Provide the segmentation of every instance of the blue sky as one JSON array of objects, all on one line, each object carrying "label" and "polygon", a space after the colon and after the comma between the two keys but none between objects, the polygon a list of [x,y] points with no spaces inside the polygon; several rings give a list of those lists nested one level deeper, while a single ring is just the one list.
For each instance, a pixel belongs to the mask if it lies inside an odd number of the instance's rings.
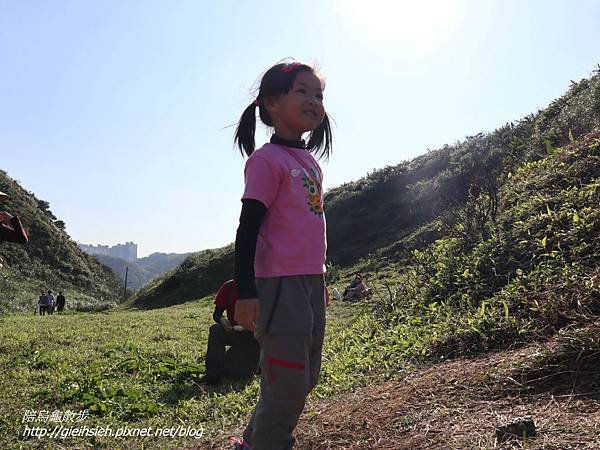
[{"label": "blue sky", "polygon": [[[232,126],[249,103],[260,74],[280,59],[291,56],[309,62],[316,61],[326,79],[325,107],[334,119],[334,152],[329,163],[324,163],[325,189],[362,177],[374,169],[392,165],[479,132],[488,131],[540,109],[567,90],[571,82],[589,76],[600,61],[600,0],[532,0],[362,1],[354,0],[285,2],[279,1],[25,1],[0,0],[0,167],[39,197],[48,201],[55,215],[66,222],[69,234],[78,242],[109,244],[135,240],[141,257],[155,251],[184,252],[222,246],[234,240],[239,214],[244,159],[232,148]],[[257,133],[259,146],[268,136],[263,127]]]}]

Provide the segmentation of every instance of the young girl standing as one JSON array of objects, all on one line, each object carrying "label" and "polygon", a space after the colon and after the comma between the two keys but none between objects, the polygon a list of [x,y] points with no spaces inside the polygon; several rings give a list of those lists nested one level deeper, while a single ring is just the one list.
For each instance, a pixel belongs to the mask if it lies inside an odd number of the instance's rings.
[{"label": "young girl standing", "polygon": [[[324,278],[326,250],[326,228],[323,208],[322,171],[314,156],[327,158],[331,152],[332,134],[329,120],[323,106],[323,81],[312,67],[298,62],[276,64],[263,75],[256,100],[243,112],[236,131],[235,142],[248,157],[244,171],[245,183],[239,227],[236,235],[235,274],[238,290],[235,319],[243,327],[254,332],[261,346],[261,396],[241,441],[237,443],[236,448],[259,450],[268,449],[290,449],[296,442],[292,434],[304,406],[307,395],[316,384],[319,375],[325,327],[325,291]],[[255,150],[256,108],[262,122],[275,130],[270,142]],[[302,138],[305,133],[309,133],[307,143]]]}]

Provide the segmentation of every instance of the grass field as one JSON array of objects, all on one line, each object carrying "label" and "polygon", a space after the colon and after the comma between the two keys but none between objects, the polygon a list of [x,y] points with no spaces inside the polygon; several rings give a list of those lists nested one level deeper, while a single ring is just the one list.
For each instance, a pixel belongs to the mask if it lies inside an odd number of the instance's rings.
[{"label": "grass field", "polygon": [[[210,297],[183,305],[149,311],[133,310],[116,310],[98,313],[68,313],[50,316],[18,315],[5,316],[0,319],[0,403],[2,411],[0,418],[0,448],[174,448],[194,445],[193,430],[204,430],[204,439],[240,427],[258,398],[258,379],[224,384],[216,388],[204,388],[196,383],[204,371],[204,356],[212,310]],[[311,397],[323,398],[368,383],[371,375],[381,374],[374,351],[360,344],[370,338],[356,333],[357,328],[363,330],[361,305],[336,303],[328,309],[328,326],[321,383]],[[149,427],[153,429],[189,428],[188,436],[143,437],[136,434]],[[64,436],[75,429],[84,434],[110,429],[122,436]],[[49,436],[56,427],[55,436]]]},{"label": "grass field", "polygon": [[[227,435],[239,433],[258,397],[258,379],[230,382],[208,389],[196,383],[204,372],[204,356],[213,307],[210,296],[180,305],[150,310],[116,309],[96,313],[74,312],[44,317],[20,314],[0,317],[0,448],[25,449],[119,448],[124,449],[200,449],[227,448]],[[594,319],[583,308],[568,330],[592,330],[558,335],[557,349],[545,356],[536,350],[536,361],[521,368],[509,353],[491,358],[506,360],[510,369],[491,383],[480,383],[481,399],[491,410],[468,418],[483,441],[456,441],[452,419],[436,422],[424,413],[425,398],[411,403],[411,389],[393,400],[407,378],[424,379],[435,412],[439,401],[471,410],[479,404],[467,405],[467,397],[455,399],[450,394],[456,390],[456,384],[447,384],[445,359],[539,341],[544,349],[546,337],[538,332],[530,319],[511,314],[503,298],[491,299],[474,308],[446,303],[423,303],[416,295],[410,279],[390,266],[383,270],[358,265],[350,271],[331,268],[332,287],[342,288],[352,271],[370,272],[368,283],[375,291],[371,300],[350,303],[333,302],[327,310],[328,322],[320,384],[312,393],[299,427],[299,448],[348,448],[392,448],[398,442],[429,442],[415,448],[462,448],[490,448],[494,424],[489,418],[493,411],[502,411],[507,417],[517,411],[499,401],[488,385],[506,384],[517,379],[523,392],[501,391],[520,398],[525,410],[543,418],[545,414],[533,400],[546,401],[554,393],[569,401],[586,394],[585,410],[597,415],[599,346]],[[527,443],[527,448],[560,448],[566,442],[557,431],[562,427],[573,428],[584,416],[573,410],[563,421],[543,423],[540,445]],[[477,373],[477,359],[451,362],[458,372],[465,371],[459,386],[465,388],[493,372]],[[456,446],[431,445],[431,436],[421,436],[421,425],[453,436]],[[594,442],[598,434],[591,424],[583,433],[582,442]],[[415,365],[424,362],[434,365],[435,377]],[[375,414],[379,399],[390,398],[381,408],[383,416]],[[597,273],[577,284],[597,280]],[[405,420],[416,421],[414,427],[403,426]],[[564,389],[561,374],[565,374],[568,390]],[[356,429],[357,422],[371,427]]]}]

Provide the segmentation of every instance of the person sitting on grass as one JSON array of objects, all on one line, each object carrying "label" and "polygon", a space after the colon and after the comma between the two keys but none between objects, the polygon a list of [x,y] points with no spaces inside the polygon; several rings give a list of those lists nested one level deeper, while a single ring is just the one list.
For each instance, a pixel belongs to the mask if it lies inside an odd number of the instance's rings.
[{"label": "person sitting on grass", "polygon": [[343,295],[344,299],[350,290],[353,289],[360,283],[362,279],[362,275],[358,272],[355,276],[355,277],[345,289]]},{"label": "person sitting on grass", "polygon": [[363,297],[367,295],[369,291],[369,289],[364,282],[361,274],[357,274],[355,278],[345,290],[344,293],[344,300],[356,299]]},{"label": "person sitting on grass", "polygon": [[[220,383],[222,377],[240,378],[253,375],[257,371],[260,348],[252,332],[244,329],[233,320],[237,298],[237,288],[235,280],[231,279],[221,285],[215,299],[215,308],[213,314],[214,323],[209,330],[208,345],[205,362],[206,370],[205,375],[200,380],[200,384],[211,385],[216,385]],[[222,316],[227,310],[227,317]],[[227,346],[231,347],[226,351]]]}]

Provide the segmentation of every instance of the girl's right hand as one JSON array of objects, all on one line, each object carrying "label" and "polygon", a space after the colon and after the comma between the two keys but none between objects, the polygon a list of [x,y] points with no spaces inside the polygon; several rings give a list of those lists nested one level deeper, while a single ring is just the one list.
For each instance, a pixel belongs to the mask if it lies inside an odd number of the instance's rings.
[{"label": "girl's right hand", "polygon": [[256,327],[259,320],[260,311],[258,298],[238,300],[235,305],[234,320],[245,329],[252,332],[256,331]]}]

